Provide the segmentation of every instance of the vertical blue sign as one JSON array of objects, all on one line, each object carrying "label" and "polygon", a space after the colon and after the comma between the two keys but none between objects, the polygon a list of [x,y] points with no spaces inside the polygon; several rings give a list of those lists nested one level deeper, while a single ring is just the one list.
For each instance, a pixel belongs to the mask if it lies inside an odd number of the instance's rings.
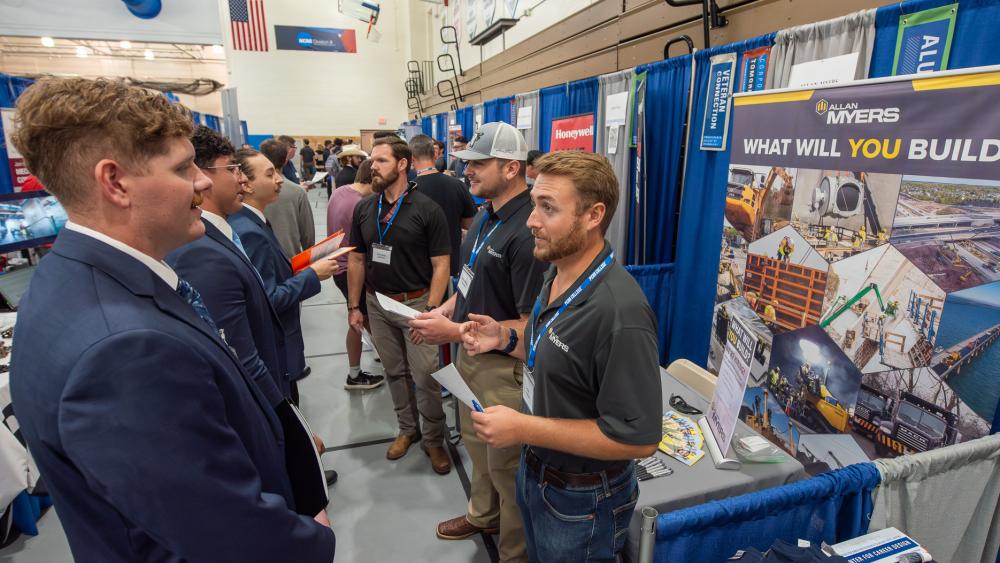
[{"label": "vertical blue sign", "polygon": [[933,72],[947,69],[958,4],[952,4],[911,14],[901,16],[893,68],[893,75],[903,75]]},{"label": "vertical blue sign", "polygon": [[750,51],[744,52],[742,56],[741,80],[739,92],[748,92],[764,90],[765,86],[771,47],[763,47]]},{"label": "vertical blue sign", "polygon": [[710,58],[710,69],[709,82],[706,94],[706,100],[700,148],[704,150],[724,151],[726,149],[729,125],[729,118],[736,61],[736,53],[728,53]]}]

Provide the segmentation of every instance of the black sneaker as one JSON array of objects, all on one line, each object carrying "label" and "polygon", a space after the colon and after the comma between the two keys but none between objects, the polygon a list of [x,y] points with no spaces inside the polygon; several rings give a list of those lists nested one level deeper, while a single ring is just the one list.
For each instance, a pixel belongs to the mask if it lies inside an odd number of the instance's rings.
[{"label": "black sneaker", "polygon": [[365,390],[377,388],[379,386],[384,382],[384,376],[372,374],[364,371],[360,371],[357,377],[353,378],[348,375],[344,388],[348,390]]}]

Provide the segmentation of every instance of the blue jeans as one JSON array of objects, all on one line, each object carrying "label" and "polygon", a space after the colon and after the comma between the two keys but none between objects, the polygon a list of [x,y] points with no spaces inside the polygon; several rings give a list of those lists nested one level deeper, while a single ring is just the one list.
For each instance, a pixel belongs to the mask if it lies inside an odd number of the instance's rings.
[{"label": "blue jeans", "polygon": [[638,498],[638,487],[633,464],[623,473],[610,480],[604,472],[599,473],[603,482],[595,486],[560,488],[552,484],[543,482],[538,474],[526,466],[523,449],[516,482],[517,500],[524,523],[529,559],[535,563],[551,563],[614,562],[624,545],[632,515]]}]

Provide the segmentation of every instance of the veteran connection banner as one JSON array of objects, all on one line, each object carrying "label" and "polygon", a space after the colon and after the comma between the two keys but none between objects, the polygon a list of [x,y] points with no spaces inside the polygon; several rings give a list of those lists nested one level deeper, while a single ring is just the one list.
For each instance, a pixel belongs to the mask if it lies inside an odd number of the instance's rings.
[{"label": "veteran connection banner", "polygon": [[857,461],[930,450],[987,435],[1000,397],[1000,126],[1000,66],[934,74],[853,82],[824,89],[745,93],[733,97],[729,171],[725,191],[725,211],[708,368],[718,374],[727,370],[727,336],[735,323],[754,337],[748,379],[738,417],[816,472]]}]

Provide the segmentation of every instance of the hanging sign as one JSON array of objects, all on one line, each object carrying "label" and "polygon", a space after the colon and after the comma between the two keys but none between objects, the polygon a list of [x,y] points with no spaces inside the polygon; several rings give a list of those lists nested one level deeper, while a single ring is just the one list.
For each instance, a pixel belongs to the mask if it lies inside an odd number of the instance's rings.
[{"label": "hanging sign", "polygon": [[524,106],[517,109],[517,129],[529,129],[532,127],[533,111],[533,106]]},{"label": "hanging sign", "polygon": [[356,31],[351,29],[324,28],[276,25],[274,29],[277,50],[295,50],[352,53],[357,53]]},{"label": "hanging sign", "polygon": [[11,108],[0,108],[0,119],[2,119],[2,128],[4,135],[4,140],[8,155],[8,161],[13,190],[15,192],[21,191],[30,174],[24,162],[23,156],[19,153],[12,142],[11,137],[15,129],[14,118],[17,110]]},{"label": "hanging sign", "polygon": [[727,144],[733,83],[733,76],[735,71],[736,53],[728,53],[710,58],[710,70],[700,148],[704,150],[725,151]]},{"label": "hanging sign", "polygon": [[594,113],[580,115],[554,119],[552,123],[550,148],[552,152],[564,150],[573,150],[587,152],[593,152],[594,142]]},{"label": "hanging sign", "polygon": [[766,86],[766,79],[770,56],[771,47],[767,46],[742,53],[742,58],[740,92],[747,92],[764,90]]},{"label": "hanging sign", "polygon": [[948,61],[958,8],[957,3],[900,16],[899,29],[893,66],[893,75],[902,75],[933,72],[947,69]]},{"label": "hanging sign", "polygon": [[796,64],[792,66],[787,87],[792,88],[808,88],[828,87],[854,80],[858,72],[859,51],[847,54]]},{"label": "hanging sign", "polygon": [[629,91],[624,91],[619,93],[608,95],[606,98],[605,126],[612,126],[625,125],[627,116],[629,95]]}]

